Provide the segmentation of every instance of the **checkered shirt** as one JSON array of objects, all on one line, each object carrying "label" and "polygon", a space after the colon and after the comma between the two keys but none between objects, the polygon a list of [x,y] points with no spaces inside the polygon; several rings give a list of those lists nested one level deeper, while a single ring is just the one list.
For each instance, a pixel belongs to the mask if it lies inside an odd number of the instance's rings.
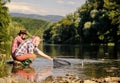
[{"label": "checkered shirt", "polygon": [[39,47],[34,46],[33,42],[32,44],[32,39],[27,39],[29,40],[26,40],[22,43],[20,44],[18,48],[17,48],[15,52],[15,56],[20,56],[26,53],[33,53],[35,51],[38,53],[42,52],[37,48]]}]

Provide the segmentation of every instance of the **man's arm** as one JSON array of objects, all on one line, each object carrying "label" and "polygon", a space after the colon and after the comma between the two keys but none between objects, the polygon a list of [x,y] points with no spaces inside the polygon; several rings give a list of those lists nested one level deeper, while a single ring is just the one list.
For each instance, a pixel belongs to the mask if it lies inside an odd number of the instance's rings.
[{"label": "man's arm", "polygon": [[23,40],[18,36],[13,40],[12,45],[12,53],[14,53],[17,48],[19,45],[19,44],[23,42],[25,40]]},{"label": "man's arm", "polygon": [[42,55],[40,56],[47,58],[45,59],[53,60],[53,58],[52,58],[41,51],[36,47],[35,48],[35,49],[39,55]]}]

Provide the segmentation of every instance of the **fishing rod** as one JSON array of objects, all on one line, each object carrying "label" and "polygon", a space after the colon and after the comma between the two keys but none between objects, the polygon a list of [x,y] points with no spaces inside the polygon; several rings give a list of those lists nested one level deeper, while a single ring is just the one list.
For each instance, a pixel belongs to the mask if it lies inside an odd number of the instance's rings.
[{"label": "fishing rod", "polygon": [[[41,26],[41,28],[42,28],[49,24],[48,21],[47,23]],[[38,34],[40,31],[39,29],[35,34],[34,32],[34,36]]]},{"label": "fishing rod", "polygon": [[[53,68],[57,68],[65,66],[68,66],[72,64],[69,62],[69,61],[61,59],[55,58],[53,58],[53,66],[54,64]],[[47,23],[41,26],[41,28],[42,28],[49,24],[48,21]],[[40,31],[39,29],[33,36],[36,36]]]},{"label": "fishing rod", "polygon": [[[28,32],[29,37],[32,37],[37,35],[41,30],[37,30],[34,34],[31,34]],[[50,23],[48,22],[46,23],[39,28],[42,28],[48,25]]]}]

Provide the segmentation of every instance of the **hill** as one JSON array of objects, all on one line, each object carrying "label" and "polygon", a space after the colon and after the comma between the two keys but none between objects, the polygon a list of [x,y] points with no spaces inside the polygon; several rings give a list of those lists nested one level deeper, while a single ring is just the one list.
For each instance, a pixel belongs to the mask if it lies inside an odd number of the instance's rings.
[{"label": "hill", "polygon": [[23,27],[27,29],[27,30],[30,34],[35,35],[35,34],[39,36],[43,36],[42,35],[44,31],[47,27],[47,24],[49,24],[49,22],[39,19],[28,18],[22,17],[12,17],[12,21],[15,22],[19,23],[19,24],[23,25]]},{"label": "hill", "polygon": [[19,17],[31,18],[36,19],[40,19],[50,22],[56,22],[62,19],[63,18],[65,18],[63,16],[55,15],[46,15],[42,16],[44,15],[33,14],[29,14],[17,13],[10,13],[12,16]]}]

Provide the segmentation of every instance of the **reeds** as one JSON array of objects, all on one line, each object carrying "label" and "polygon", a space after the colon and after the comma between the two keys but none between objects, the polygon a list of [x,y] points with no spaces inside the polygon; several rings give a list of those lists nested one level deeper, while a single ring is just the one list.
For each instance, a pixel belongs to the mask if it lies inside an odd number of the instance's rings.
[{"label": "reeds", "polygon": [[4,54],[0,54],[0,67],[4,65],[6,60],[6,55]]},{"label": "reeds", "polygon": [[7,60],[6,55],[7,54],[0,54],[0,77],[3,77],[8,75],[8,71],[9,69],[7,64],[5,64],[6,62],[6,58]]}]

